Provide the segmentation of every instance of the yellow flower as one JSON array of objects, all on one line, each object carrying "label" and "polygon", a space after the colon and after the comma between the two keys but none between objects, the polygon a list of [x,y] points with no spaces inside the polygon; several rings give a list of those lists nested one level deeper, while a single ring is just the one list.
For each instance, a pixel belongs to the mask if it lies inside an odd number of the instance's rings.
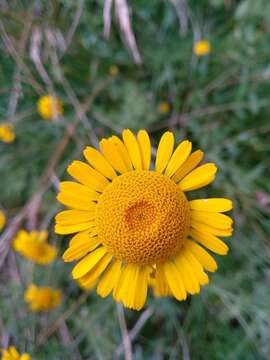
[{"label": "yellow flower", "polygon": [[2,354],[1,360],[31,360],[31,358],[29,354],[27,353],[23,353],[21,356],[18,352],[14,346],[10,346],[9,348],[1,350]]},{"label": "yellow flower", "polygon": [[13,125],[10,123],[1,123],[0,126],[0,140],[6,143],[10,143],[13,142],[16,136],[15,134]]},{"label": "yellow flower", "polygon": [[104,298],[112,292],[114,300],[121,302],[127,307],[139,310],[144,306],[147,296],[148,287],[153,286],[156,294],[162,296],[171,295],[180,300],[185,300],[188,294],[196,294],[200,292],[200,287],[207,284],[209,280],[206,271],[213,272],[217,270],[217,263],[207,250],[222,255],[228,254],[228,246],[217,237],[232,236],[232,219],[222,213],[232,209],[232,203],[229,199],[219,198],[189,200],[187,195],[190,191],[204,187],[214,180],[217,169],[214,163],[208,163],[198,166],[204,156],[201,149],[191,153],[192,143],[186,140],[182,142],[174,149],[174,134],[165,131],[158,145],[155,164],[150,171],[151,157],[151,143],[146,130],[140,130],[136,136],[129,130],[124,130],[121,139],[115,135],[99,142],[100,151],[88,146],[83,153],[90,165],[80,161],[74,161],[68,168],[68,173],[79,182],[67,181],[61,183],[57,200],[69,208],[59,213],[56,217],[55,231],[59,234],[75,234],[63,256],[64,262],[79,261],[72,271],[72,275],[85,289],[97,285],[97,293]]},{"label": "yellow flower", "polygon": [[160,104],[159,102],[158,108],[158,112],[161,114],[166,114],[170,112],[171,108],[170,104],[167,102],[161,102]]},{"label": "yellow flower", "polygon": [[56,97],[50,95],[47,95],[40,97],[37,103],[37,110],[38,112],[41,116],[42,117],[47,120],[53,120],[57,118],[61,115],[63,114],[63,104],[61,100]]},{"label": "yellow flower", "polygon": [[13,248],[22,255],[28,259],[38,264],[42,265],[46,265],[52,262],[55,258],[57,254],[57,250],[55,246],[51,245],[47,242],[48,235],[48,231],[34,231],[28,232],[24,230],[20,230],[17,235],[13,242]]},{"label": "yellow flower", "polygon": [[119,73],[119,68],[115,65],[111,65],[109,69],[109,74],[114,77],[118,75]]},{"label": "yellow flower", "polygon": [[210,53],[211,51],[211,45],[209,41],[205,40],[200,40],[195,43],[193,49],[194,54],[199,57],[204,56]]},{"label": "yellow flower", "polygon": [[32,284],[31,284],[25,292],[24,297],[25,300],[28,304],[30,308],[33,312],[45,311],[52,310],[58,307],[61,302],[61,296],[62,298],[61,292],[60,290],[56,290],[49,287],[37,287],[36,285]]},{"label": "yellow flower", "polygon": [[0,210],[0,231],[3,229],[6,221],[6,218],[4,212]]}]

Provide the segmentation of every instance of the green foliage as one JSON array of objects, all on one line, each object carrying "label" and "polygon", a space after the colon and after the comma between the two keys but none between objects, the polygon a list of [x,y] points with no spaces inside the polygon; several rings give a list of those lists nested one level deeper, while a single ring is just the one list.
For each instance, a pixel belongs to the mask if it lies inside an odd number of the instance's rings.
[{"label": "green foliage", "polygon": [[[219,171],[215,184],[195,194],[230,197],[234,200],[235,235],[229,241],[230,251],[228,257],[218,259],[219,273],[210,276],[211,282],[199,296],[193,296],[185,303],[178,303],[170,299],[154,299],[151,294],[148,304],[154,311],[132,344],[134,359],[191,359],[231,360],[268,359],[270,351],[269,337],[270,317],[269,297],[270,259],[269,239],[270,229],[269,135],[270,85],[269,23],[270,5],[268,0],[251,1],[195,0],[188,2],[188,28],[185,36],[179,34],[179,19],[174,5],[177,1],[138,1],[129,2],[133,28],[143,62],[142,66],[135,66],[124,42],[114,15],[109,41],[103,38],[102,1],[85,0],[75,31],[66,50],[63,45],[76,21],[76,13],[81,3],[69,0],[5,2],[0,7],[1,16],[0,67],[0,121],[10,121],[15,124],[16,142],[9,144],[0,143],[0,161],[1,205],[7,213],[8,225],[37,189],[40,178],[64,136],[67,124],[76,123],[76,130],[48,180],[37,217],[39,226],[46,226],[51,231],[51,240],[64,250],[68,239],[57,239],[53,232],[53,216],[57,212],[55,178],[66,179],[65,167],[71,160],[80,158],[82,148],[103,136],[118,132],[127,127],[133,129],[148,128],[156,145],[163,129],[173,128],[178,139],[189,137],[194,146],[204,149],[207,158],[217,163]],[[33,270],[18,256],[10,255],[0,275],[0,309],[5,331],[19,349],[29,351],[35,360],[77,360],[79,351],[83,359],[114,359],[116,349],[122,342],[116,306],[111,299],[101,299],[92,294],[69,315],[65,323],[69,330],[71,338],[66,345],[58,329],[42,344],[37,343],[39,336],[83,294],[69,277],[69,266],[59,260],[45,271],[37,267]],[[34,279],[37,283],[62,288],[64,299],[61,308],[47,316],[29,314],[23,299],[23,290]],[[52,90],[64,101],[65,115],[57,123],[44,121],[36,112],[36,99]],[[49,81],[30,56],[34,29],[38,29],[41,38],[40,55]],[[199,37],[207,38],[212,44],[212,53],[203,58],[196,58],[192,52],[193,42]],[[128,329],[132,328],[138,320],[140,313],[125,311]],[[167,101],[173,106],[169,114],[159,114],[158,103]],[[120,73],[114,77],[109,75],[110,65],[117,65]],[[81,105],[89,104],[84,116],[80,117]]]}]

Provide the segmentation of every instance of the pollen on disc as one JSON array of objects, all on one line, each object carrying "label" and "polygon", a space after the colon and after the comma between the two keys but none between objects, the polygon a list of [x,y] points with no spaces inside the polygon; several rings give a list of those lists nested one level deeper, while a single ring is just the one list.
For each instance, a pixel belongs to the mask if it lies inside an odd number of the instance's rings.
[{"label": "pollen on disc", "polygon": [[98,200],[96,218],[99,237],[102,243],[107,247],[108,251],[116,257],[129,263],[144,264],[152,264],[164,261],[178,252],[182,246],[187,236],[190,225],[190,215],[189,204],[184,194],[176,184],[167,177],[152,171],[138,170],[126,173],[114,179],[112,183],[108,186]]}]

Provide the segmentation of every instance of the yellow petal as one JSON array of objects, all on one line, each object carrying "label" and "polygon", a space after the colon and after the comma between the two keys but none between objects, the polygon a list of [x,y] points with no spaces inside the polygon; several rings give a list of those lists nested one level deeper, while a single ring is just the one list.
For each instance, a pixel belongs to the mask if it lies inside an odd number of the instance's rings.
[{"label": "yellow petal", "polygon": [[83,200],[86,198],[93,200],[97,200],[99,196],[99,194],[95,191],[84,185],[76,183],[77,182],[68,181],[64,181],[60,183],[60,192],[67,193],[69,193]]},{"label": "yellow petal", "polygon": [[97,234],[94,230],[93,232],[91,228],[90,230],[88,230],[80,232],[72,237],[69,243],[69,247],[76,246],[78,245],[79,246],[86,244],[91,244],[92,242],[92,238],[95,238]]},{"label": "yellow petal", "polygon": [[186,299],[187,295],[186,291],[184,287],[183,281],[179,272],[176,266],[173,262],[169,261],[168,261],[163,264],[163,265],[165,276],[168,283],[170,289],[173,295],[177,300],[181,301]]},{"label": "yellow petal", "polygon": [[80,210],[88,210],[90,211],[94,209],[95,203],[92,202],[98,200],[99,194],[85,186],[74,182],[65,181],[60,183],[60,191],[56,199],[61,203],[69,207]]},{"label": "yellow petal", "polygon": [[108,140],[111,141],[115,145],[118,152],[122,158],[125,163],[126,166],[129,172],[133,170],[133,166],[129,155],[126,147],[119,137],[113,136]]},{"label": "yellow petal", "polygon": [[200,263],[192,253],[186,248],[184,248],[183,251],[183,255],[189,263],[192,268],[196,278],[198,281],[200,285],[205,285],[209,283],[209,279],[207,275],[204,271],[202,266]]},{"label": "yellow petal", "polygon": [[174,152],[170,160],[166,169],[165,173],[168,177],[172,177],[183,164],[186,160],[191,152],[192,146],[191,142],[187,141],[184,141],[180,144],[178,146]]},{"label": "yellow petal", "polygon": [[94,226],[95,226],[95,223],[93,221],[89,221],[89,222],[80,223],[76,224],[68,225],[55,224],[55,233],[63,235],[67,234],[71,234],[76,232],[83,231],[89,229]]},{"label": "yellow petal", "polygon": [[182,165],[173,176],[172,179],[173,181],[177,183],[182,179],[190,172],[200,163],[202,159],[204,154],[201,150],[196,150],[198,151],[193,152]]},{"label": "yellow petal", "polygon": [[88,162],[98,171],[103,175],[108,178],[112,180],[113,179],[117,176],[113,168],[99,151],[91,147],[86,147],[86,148],[83,153]]},{"label": "yellow petal", "polygon": [[229,227],[225,229],[216,228],[212,226],[192,220],[191,227],[201,232],[218,236],[224,237],[228,237],[232,235],[233,228]]},{"label": "yellow petal", "polygon": [[113,289],[117,282],[120,275],[120,271],[122,262],[121,261],[116,259],[116,260],[109,265],[104,273],[101,278],[97,287],[97,294],[101,296],[101,297],[105,297],[109,295]]},{"label": "yellow petal", "polygon": [[225,255],[227,254],[229,249],[227,245],[217,237],[211,234],[206,234],[198,231],[194,229],[190,229],[190,236],[191,236],[200,243],[210,250],[220,255]]},{"label": "yellow petal", "polygon": [[131,282],[132,286],[132,289],[131,289],[134,293],[134,282],[136,273],[138,269],[138,266],[134,264],[127,264],[120,270],[120,275],[116,284],[113,290],[113,297],[115,300],[120,302],[123,301],[123,298],[127,293],[129,289],[129,285]]},{"label": "yellow petal", "polygon": [[89,221],[94,219],[95,213],[95,211],[91,211],[73,210],[65,210],[58,213],[55,218],[56,222],[60,225],[72,225],[85,222],[89,222]]},{"label": "yellow petal", "polygon": [[[12,358],[18,359],[19,359],[20,356],[18,352],[14,346],[10,346],[9,349],[10,354]],[[10,359],[12,360],[14,359]]]},{"label": "yellow petal", "polygon": [[198,199],[189,201],[190,209],[193,210],[211,212],[224,212],[229,211],[232,209],[233,205],[231,200],[223,198],[210,198],[206,199]]},{"label": "yellow petal", "polygon": [[139,310],[144,306],[146,299],[147,295],[149,272],[150,274],[151,268],[148,266],[142,266],[128,263],[121,271],[121,274],[116,287],[113,293],[115,300],[120,301],[127,307],[132,309]]},{"label": "yellow petal", "polygon": [[80,284],[85,288],[91,288],[93,283],[95,283],[98,278],[103,272],[106,268],[110,262],[112,258],[112,255],[107,253],[107,254],[103,256],[99,262],[90,270],[87,274],[80,278]]},{"label": "yellow petal", "polygon": [[191,294],[195,294],[199,293],[200,289],[199,283],[198,282],[195,276],[192,268],[187,261],[183,255],[184,254],[179,254],[175,259],[175,263],[177,267],[183,281],[186,291]]},{"label": "yellow petal", "polygon": [[163,266],[157,264],[156,268],[155,281],[154,292],[156,296],[167,296],[170,294],[170,290],[164,272]]},{"label": "yellow petal", "polygon": [[97,236],[90,238],[88,235],[88,240],[86,243],[85,238],[85,232],[83,232],[76,234],[72,239],[72,243],[64,253],[63,255],[63,259],[65,262],[69,262],[80,259],[81,258],[91,251],[93,251],[96,247],[100,245],[100,241],[98,237]]},{"label": "yellow petal", "polygon": [[157,151],[155,164],[155,168],[157,172],[162,173],[166,167],[171,157],[173,151],[174,145],[174,136],[172,132],[166,131],[162,136],[159,143]]},{"label": "yellow petal", "polygon": [[102,175],[102,174],[85,163],[80,161],[73,161],[68,167],[67,172],[76,180],[90,188],[95,190],[101,192],[105,189],[105,187],[109,185],[109,180]]},{"label": "yellow petal", "polygon": [[83,276],[93,268],[102,258],[107,252],[106,248],[103,245],[86,256],[76,265],[72,271],[72,275],[74,279],[77,279]]},{"label": "yellow petal", "polygon": [[128,129],[127,129],[123,131],[122,135],[124,143],[128,151],[130,158],[135,169],[138,170],[142,169],[142,160],[139,145],[136,138],[132,132]]},{"label": "yellow petal", "polygon": [[142,156],[142,161],[143,167],[142,165],[143,170],[149,170],[151,159],[151,144],[149,136],[146,130],[141,130],[138,132],[137,139],[140,148],[141,158]]},{"label": "yellow petal", "polygon": [[6,221],[6,217],[4,212],[0,210],[0,231],[2,230],[4,226]]},{"label": "yellow petal", "polygon": [[93,211],[95,207],[95,203],[90,199],[88,200],[86,199],[82,200],[82,199],[77,197],[76,195],[74,196],[71,194],[60,192],[57,196],[57,200],[62,204],[68,207],[73,209]]},{"label": "yellow petal", "polygon": [[138,280],[137,285],[137,292],[135,302],[135,307],[138,311],[139,310],[143,307],[145,303],[147,298],[148,286],[148,280],[151,269],[147,266],[144,266],[140,268]]},{"label": "yellow petal", "polygon": [[188,174],[184,179],[180,181],[179,185],[182,191],[189,191],[198,189],[207,185],[213,181],[214,180],[217,169],[214,163],[208,163],[203,165],[202,165],[197,168]]},{"label": "yellow petal", "polygon": [[30,360],[30,355],[26,353],[24,353],[23,355],[22,353],[20,360]]},{"label": "yellow petal", "polygon": [[202,267],[211,272],[215,272],[217,269],[217,264],[213,257],[206,251],[200,246],[192,241],[188,240],[186,240],[186,245],[185,245],[187,248],[195,257],[200,263],[202,266]]},{"label": "yellow petal", "polygon": [[231,227],[233,222],[231,218],[229,216],[222,214],[218,213],[193,210],[191,212],[191,225],[193,221],[205,224],[220,229],[226,229]]},{"label": "yellow petal", "polygon": [[121,174],[123,174],[128,171],[128,169],[125,164],[124,160],[122,158],[113,142],[110,141],[106,139],[103,139],[99,144],[102,152],[107,161],[111,164],[113,168]]}]

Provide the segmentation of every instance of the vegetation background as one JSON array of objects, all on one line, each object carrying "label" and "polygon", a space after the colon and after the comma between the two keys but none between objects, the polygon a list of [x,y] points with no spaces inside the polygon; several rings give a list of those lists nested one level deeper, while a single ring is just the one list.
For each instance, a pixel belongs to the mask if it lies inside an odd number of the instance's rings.
[{"label": "vegetation background", "polygon": [[[133,359],[239,359],[270,359],[270,250],[269,246],[270,220],[269,176],[270,134],[269,114],[270,108],[270,2],[266,0],[191,0],[140,0],[129,2],[129,14],[138,49],[129,50],[133,34],[123,29],[117,16],[124,1],[115,0],[111,9],[112,21],[109,37],[103,34],[103,1],[73,0],[0,0],[0,120],[13,122],[17,139],[11,144],[0,143],[0,201],[8,219],[0,241],[0,348],[13,342],[21,352],[28,351],[34,360],[129,359],[131,347]],[[81,158],[81,150],[88,144],[96,145],[98,138],[120,131],[127,126],[134,130],[147,127],[156,144],[163,130],[172,128],[178,139],[188,138],[206,153],[208,158],[218,164],[219,170],[216,182],[199,195],[224,195],[234,200],[235,234],[229,241],[230,255],[219,259],[219,271],[211,276],[210,284],[200,294],[180,303],[170,299],[149,299],[144,311],[136,312],[122,309],[109,298],[105,300],[84,292],[69,278],[70,268],[60,258],[47,268],[34,267],[9,248],[10,241],[20,228],[50,230],[50,241],[63,250],[69,237],[56,237],[53,231],[53,217],[60,207],[55,199],[59,179],[68,179],[65,169],[70,160]],[[59,288],[64,292],[61,308],[42,316],[29,313],[22,297],[25,288],[30,281]],[[37,99],[48,92],[57,95],[64,103],[64,115],[59,121],[51,122],[41,119],[36,110]],[[192,51],[194,41],[204,37],[211,42],[212,50],[208,56],[197,58]],[[162,102],[170,103],[170,111],[163,114],[159,107]]]}]

